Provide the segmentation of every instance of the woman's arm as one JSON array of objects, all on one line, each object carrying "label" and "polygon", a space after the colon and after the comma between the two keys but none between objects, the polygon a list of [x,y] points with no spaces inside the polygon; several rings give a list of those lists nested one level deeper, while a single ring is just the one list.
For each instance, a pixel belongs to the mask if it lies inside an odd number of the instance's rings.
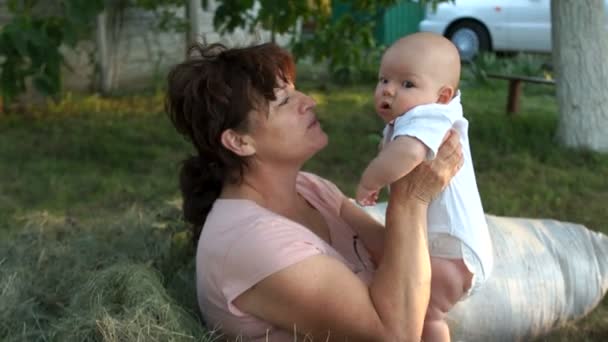
[{"label": "woman's arm", "polygon": [[[343,220],[358,234],[371,256],[373,262],[377,265],[382,257],[384,246],[385,230],[383,225],[373,218],[349,199],[345,198],[341,206],[340,215]],[[426,147],[420,141],[415,138],[403,136],[392,142],[397,149],[404,146],[408,146],[408,151],[413,151],[406,161],[412,161],[415,159],[421,159],[414,162],[417,166],[424,158],[423,154],[426,153]],[[413,170],[407,168],[407,174]],[[402,142],[402,144],[394,144],[398,141]],[[372,164],[367,167],[368,171]]]},{"label": "woman's arm", "polygon": [[430,269],[426,238],[426,214],[429,201],[451,180],[462,160],[458,138],[455,134],[446,141],[433,162],[422,164],[407,176],[394,184],[387,213],[383,256],[371,283],[368,287],[345,265],[336,259],[325,255],[313,256],[269,276],[235,299],[234,304],[241,310],[261,318],[288,331],[296,331],[302,335],[309,335],[315,340],[344,340],[345,336],[351,341],[419,341],[430,292]]},{"label": "woman's arm", "polygon": [[[423,163],[405,177],[392,184],[390,197],[386,215],[386,233],[384,255],[374,278],[374,282],[387,278],[386,282],[380,282],[381,286],[370,286],[371,296],[378,298],[377,302],[386,307],[381,311],[393,313],[386,316],[385,323],[396,330],[401,329],[399,336],[407,341],[420,340],[427,306],[429,301],[431,273],[427,242],[426,218],[429,203],[448,183],[462,165],[463,161],[461,147],[456,133],[450,131],[446,140],[438,152],[437,158],[432,163]],[[386,292],[395,294],[391,302],[382,294]],[[403,249],[407,249],[407,253],[403,253]],[[396,275],[390,274],[397,271]]]},{"label": "woman's arm", "polygon": [[340,213],[341,218],[354,230],[361,240],[369,253],[374,264],[377,266],[382,258],[384,246],[385,230],[384,225],[377,221],[366,212],[349,199],[345,197],[341,206]]}]

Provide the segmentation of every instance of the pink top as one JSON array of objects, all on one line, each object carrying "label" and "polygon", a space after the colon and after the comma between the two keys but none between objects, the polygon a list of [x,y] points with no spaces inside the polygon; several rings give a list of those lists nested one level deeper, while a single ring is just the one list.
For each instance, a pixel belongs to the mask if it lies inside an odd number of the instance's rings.
[{"label": "pink top", "polygon": [[274,327],[269,323],[241,311],[232,304],[233,300],[264,278],[284,268],[313,255],[323,254],[336,258],[347,266],[364,282],[369,285],[373,274],[373,266],[369,255],[350,226],[340,218],[340,209],[345,197],[334,184],[310,173],[301,172],[297,179],[297,191],[314,207],[322,214],[329,228],[332,245],[328,244],[305,227],[258,205],[254,201],[235,199],[218,199],[210,212],[204,225],[198,245],[196,259],[196,274],[198,303],[207,325],[211,329],[218,329],[229,337],[243,336],[245,341],[294,341],[293,333]]}]

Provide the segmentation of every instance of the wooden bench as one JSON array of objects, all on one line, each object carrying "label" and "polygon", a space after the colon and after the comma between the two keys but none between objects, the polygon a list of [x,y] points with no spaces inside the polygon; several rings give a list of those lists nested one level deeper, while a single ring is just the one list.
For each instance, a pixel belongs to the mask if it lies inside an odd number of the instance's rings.
[{"label": "wooden bench", "polygon": [[521,76],[513,75],[491,74],[487,74],[488,78],[492,78],[505,80],[509,80],[509,87],[506,111],[508,115],[513,115],[519,111],[519,101],[522,91],[522,83],[525,82],[551,85],[555,85],[555,81],[551,79],[547,79],[538,77]]}]

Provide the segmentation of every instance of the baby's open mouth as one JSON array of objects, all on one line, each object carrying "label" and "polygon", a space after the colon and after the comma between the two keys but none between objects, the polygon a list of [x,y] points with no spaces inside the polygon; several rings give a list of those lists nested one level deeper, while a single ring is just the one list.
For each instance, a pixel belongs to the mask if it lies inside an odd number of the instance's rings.
[{"label": "baby's open mouth", "polygon": [[390,104],[386,102],[382,102],[380,107],[383,109],[389,109],[391,108]]}]

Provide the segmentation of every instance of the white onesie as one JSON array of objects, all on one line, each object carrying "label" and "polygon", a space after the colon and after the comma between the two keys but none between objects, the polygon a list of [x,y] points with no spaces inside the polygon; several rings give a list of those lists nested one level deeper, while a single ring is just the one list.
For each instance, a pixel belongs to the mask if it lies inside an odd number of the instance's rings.
[{"label": "white onesie", "polygon": [[421,141],[427,148],[427,160],[434,159],[445,135],[450,128],[454,128],[459,134],[463,151],[464,165],[441,194],[431,202],[428,212],[428,228],[429,236],[437,233],[448,234],[460,240],[473,251],[482,267],[486,279],[489,275],[493,266],[493,256],[492,245],[476,181],[471,155],[468,136],[468,122],[463,116],[463,112],[460,100],[460,91],[448,104],[432,104],[417,106],[399,117],[393,123],[386,126],[384,132],[384,142],[389,141],[404,135],[414,137]]}]

